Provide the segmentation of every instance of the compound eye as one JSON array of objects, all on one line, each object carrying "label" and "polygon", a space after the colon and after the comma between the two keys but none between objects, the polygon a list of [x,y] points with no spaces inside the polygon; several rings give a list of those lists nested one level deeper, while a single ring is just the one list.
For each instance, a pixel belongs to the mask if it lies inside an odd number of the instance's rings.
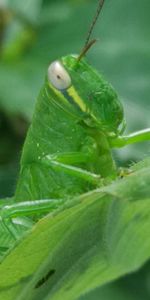
[{"label": "compound eye", "polygon": [[53,64],[52,62],[48,68],[48,79],[51,84],[57,89],[59,90],[63,90],[69,88],[71,85],[71,79],[68,73],[59,61],[54,61]]}]

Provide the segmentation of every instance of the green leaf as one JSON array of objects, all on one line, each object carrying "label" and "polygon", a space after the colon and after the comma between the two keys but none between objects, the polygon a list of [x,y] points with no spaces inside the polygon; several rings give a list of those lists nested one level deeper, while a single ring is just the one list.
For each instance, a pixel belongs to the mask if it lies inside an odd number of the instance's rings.
[{"label": "green leaf", "polygon": [[128,275],[124,276],[120,279],[96,289],[89,293],[84,295],[79,298],[81,300],[101,300],[99,299],[106,300],[114,299],[117,300],[139,300],[143,299],[145,300],[149,300],[150,296],[149,286],[150,264],[148,263],[138,271]]},{"label": "green leaf", "polygon": [[14,299],[19,300],[30,299],[57,300],[61,299],[70,300],[77,299],[82,295],[97,287],[102,286],[126,274],[137,271],[150,257],[150,240],[149,236],[150,216],[150,159],[145,167],[140,169],[123,179],[119,180],[107,187],[93,191],[78,198],[72,202],[63,210],[59,212],[41,219],[23,241],[21,241],[2,263],[0,267],[1,278],[0,289],[0,296],[2,300]]}]

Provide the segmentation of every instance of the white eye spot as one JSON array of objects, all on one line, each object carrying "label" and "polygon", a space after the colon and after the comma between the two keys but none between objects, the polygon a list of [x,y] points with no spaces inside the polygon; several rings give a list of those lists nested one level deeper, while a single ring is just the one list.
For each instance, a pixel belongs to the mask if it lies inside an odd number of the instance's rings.
[{"label": "white eye spot", "polygon": [[48,69],[48,78],[50,82],[53,86],[59,90],[63,90],[69,88],[69,87],[71,84],[71,79],[68,73],[59,61],[53,61],[55,62],[51,63]]}]

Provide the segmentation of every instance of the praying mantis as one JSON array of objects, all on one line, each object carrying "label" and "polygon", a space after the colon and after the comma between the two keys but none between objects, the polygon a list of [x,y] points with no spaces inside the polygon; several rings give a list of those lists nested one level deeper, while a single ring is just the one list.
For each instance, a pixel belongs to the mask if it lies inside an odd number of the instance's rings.
[{"label": "praying mantis", "polygon": [[1,206],[0,217],[4,230],[8,231],[14,240],[18,240],[17,219],[19,217],[19,225],[29,229],[33,223],[32,218],[27,218],[28,216],[41,215],[55,210],[63,205],[71,199],[101,186],[105,180],[112,180],[118,177],[118,171],[112,156],[112,148],[120,148],[131,144],[150,140],[150,128],[146,129],[127,135],[123,135],[125,127],[125,121],[123,107],[113,87],[86,61],[85,56],[91,46],[95,43],[95,39],[90,40],[93,29],[105,1],[100,0],[98,6],[96,13],[89,31],[87,37],[84,47],[79,55],[68,55],[50,63],[47,70],[46,78],[38,98],[35,109],[32,122],[27,135],[23,148],[20,166],[20,172],[15,194],[12,203],[5,203]]}]

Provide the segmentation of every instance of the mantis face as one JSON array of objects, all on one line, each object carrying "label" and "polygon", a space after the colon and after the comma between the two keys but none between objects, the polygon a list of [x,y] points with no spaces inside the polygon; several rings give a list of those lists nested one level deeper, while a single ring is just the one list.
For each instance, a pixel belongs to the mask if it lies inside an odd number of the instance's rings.
[{"label": "mantis face", "polygon": [[88,127],[93,128],[99,129],[107,134],[112,134],[117,135],[122,132],[119,128],[124,126],[124,117],[122,105],[120,102],[116,93],[110,84],[106,82],[100,74],[88,64],[86,62],[84,59],[78,61],[76,56],[69,55],[64,57],[57,61],[55,61],[49,66],[48,71],[48,81],[49,91],[52,89],[54,93],[56,93],[60,102],[59,104],[67,108],[71,112],[79,119],[83,121]]}]

